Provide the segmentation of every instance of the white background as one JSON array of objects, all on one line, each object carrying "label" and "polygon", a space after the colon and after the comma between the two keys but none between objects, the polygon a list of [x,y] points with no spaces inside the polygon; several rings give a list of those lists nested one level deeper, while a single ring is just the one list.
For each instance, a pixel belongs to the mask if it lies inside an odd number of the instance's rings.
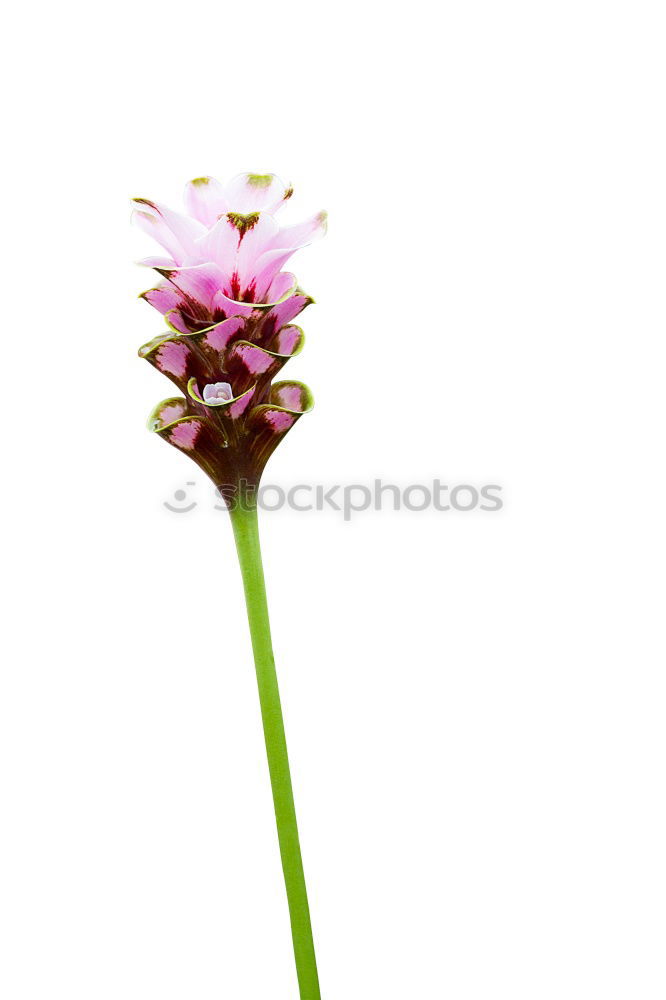
[{"label": "white background", "polygon": [[[158,314],[135,297],[152,279],[132,263],[152,248],[129,224],[128,198],[136,194],[178,205],[183,183],[195,175],[274,171],[295,184],[289,218],[329,209],[329,236],[294,259],[300,282],[318,301],[302,317],[308,345],[287,373],[311,384],[318,403],[275,454],[267,475],[277,482],[490,482],[504,485],[501,513],[361,513],[346,524],[336,513],[264,515],[265,561],[324,1000],[662,1000],[665,994],[664,519],[664,28],[658,3],[499,3],[175,4],[157,4],[35,4],[13,8],[5,25],[3,194],[3,567],[8,580],[0,717],[2,771],[0,992],[6,1000],[294,1000],[297,995],[247,631],[230,528],[194,465],[144,430],[146,414],[171,388],[135,351],[163,328]],[[169,514],[162,503],[188,480],[197,482],[199,506],[188,515]]]}]

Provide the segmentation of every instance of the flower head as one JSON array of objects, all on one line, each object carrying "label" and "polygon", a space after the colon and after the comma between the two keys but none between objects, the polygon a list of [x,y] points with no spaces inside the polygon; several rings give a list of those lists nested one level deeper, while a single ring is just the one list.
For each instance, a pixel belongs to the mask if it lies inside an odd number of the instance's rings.
[{"label": "flower head", "polygon": [[257,484],[267,459],[286,432],[313,403],[308,389],[298,382],[271,382],[283,365],[302,348],[303,334],[291,321],[312,301],[299,290],[293,274],[281,270],[294,252],[325,233],[326,215],[322,211],[300,225],[280,226],[274,216],[293,192],[274,175],[242,174],[225,186],[210,177],[197,178],[185,187],[186,216],[145,199],[134,199],[134,221],[160,244],[169,256],[148,258],[141,263],[156,269],[165,280],[141,295],[164,316],[170,331],[143,346],[139,353],[174,382],[184,395],[166,400],[151,415],[150,426],[172,444],[191,455],[220,488],[238,484],[242,480]]}]

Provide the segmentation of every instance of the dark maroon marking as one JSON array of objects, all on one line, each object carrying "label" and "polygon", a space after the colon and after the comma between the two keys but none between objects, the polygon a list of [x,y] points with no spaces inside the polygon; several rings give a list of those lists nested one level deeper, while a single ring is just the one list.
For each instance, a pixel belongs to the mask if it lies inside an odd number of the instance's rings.
[{"label": "dark maroon marking", "polygon": [[255,227],[260,217],[260,213],[256,212],[244,215],[239,213],[228,212],[226,217],[231,224],[236,228],[240,235],[240,240],[242,240],[245,234]]}]

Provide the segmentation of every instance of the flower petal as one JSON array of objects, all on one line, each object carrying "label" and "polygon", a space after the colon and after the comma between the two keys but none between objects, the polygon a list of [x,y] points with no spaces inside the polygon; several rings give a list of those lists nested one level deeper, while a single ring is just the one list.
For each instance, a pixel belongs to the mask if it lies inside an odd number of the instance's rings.
[{"label": "flower petal", "polygon": [[[240,376],[242,382],[247,379],[255,379],[259,376],[264,376],[268,373],[274,374],[288,360],[247,341],[238,341],[232,345],[227,358],[228,369],[230,377],[234,377],[235,372],[240,366],[244,374]],[[238,383],[239,379],[237,375],[233,382]]]},{"label": "flower petal", "polygon": [[239,315],[248,317],[253,313],[267,312],[271,310],[296,290],[296,280],[293,274],[286,272],[282,272],[273,280],[266,297],[270,301],[255,301],[251,303],[241,302],[231,298],[223,292],[217,292],[213,301],[213,309],[215,313],[222,312],[226,318]]},{"label": "flower petal", "polygon": [[315,300],[304,294],[300,289],[296,289],[293,295],[287,297],[272,307],[263,320],[259,334],[255,339],[261,344],[270,346],[271,340],[284,324],[287,324]]},{"label": "flower petal", "polygon": [[213,326],[202,332],[202,339],[206,346],[216,353],[220,353],[226,350],[231,342],[236,338],[242,337],[245,329],[245,318],[240,316],[235,316]]},{"label": "flower petal", "polygon": [[224,194],[224,187],[214,178],[205,176],[189,181],[185,188],[184,200],[188,213],[208,228],[213,227],[220,215],[229,211],[227,199]]},{"label": "flower petal", "polygon": [[187,414],[187,402],[185,398],[181,397],[171,397],[159,403],[153,410],[149,416],[147,423],[148,429],[152,431],[159,431],[170,425]]},{"label": "flower petal", "polygon": [[[258,302],[269,297],[269,291],[274,280],[283,266],[293,254],[294,250],[275,249],[263,253],[255,263],[255,296]],[[280,297],[281,293],[278,293],[276,297]]]},{"label": "flower petal", "polygon": [[279,330],[274,340],[270,345],[270,351],[286,358],[294,357],[299,354],[303,347],[305,339],[302,329],[296,325],[286,325]]},{"label": "flower petal", "polygon": [[205,233],[205,228],[199,221],[180,214],[146,199],[132,199],[135,206],[133,221],[143,230],[159,242],[167,251],[177,264],[181,264],[195,253],[195,240]]},{"label": "flower petal", "polygon": [[158,269],[189,301],[198,303],[206,309],[211,310],[216,293],[223,287],[225,280],[224,274],[216,264],[210,263],[205,263],[197,265],[170,269]]},{"label": "flower petal", "polygon": [[310,388],[298,381],[290,380],[276,383],[271,387],[269,401],[275,407],[282,408],[293,414],[300,415],[311,410],[315,404]]},{"label": "flower petal", "polygon": [[[169,443],[192,458],[217,486],[223,486],[235,479],[234,467],[228,456],[227,443],[221,428],[204,417],[188,413],[186,400],[181,397],[176,397],[164,401],[157,406],[149,418],[148,427]],[[175,416],[182,411],[183,415]]]},{"label": "flower petal", "polygon": [[176,261],[171,258],[152,256],[138,260],[138,265],[155,269],[167,269],[176,267],[177,265]]},{"label": "flower petal", "polygon": [[216,263],[225,274],[228,287],[231,276],[237,269],[237,258],[240,236],[239,231],[227,215],[223,214],[212,226],[207,233],[198,240],[196,249],[200,259]]},{"label": "flower petal", "polygon": [[250,316],[257,307],[256,304],[251,304],[240,302],[230,298],[221,291],[219,291],[214,295],[213,306],[214,313],[221,313],[227,319],[240,316],[245,317]]},{"label": "flower petal", "polygon": [[163,281],[159,285],[140,294],[139,298],[142,298],[164,315],[175,308],[182,303],[183,297],[179,290],[174,287],[169,281]]},{"label": "flower petal", "polygon": [[321,211],[311,218],[302,223],[287,227],[281,227],[272,242],[272,248],[290,248],[294,250],[301,248],[320,238],[327,232],[327,215],[326,211]]},{"label": "flower petal", "polygon": [[[190,376],[198,371],[210,378],[225,371],[226,353],[233,342],[242,339],[245,335],[246,318],[237,316],[208,327],[196,330],[188,329],[183,331],[176,327],[174,332],[181,335],[175,339],[184,341],[193,346],[193,350],[197,353],[199,363],[193,363]],[[165,318],[169,324],[173,314],[168,314]],[[165,338],[157,338],[150,344],[156,344]]]},{"label": "flower petal", "polygon": [[244,214],[257,211],[272,213],[282,206],[294,191],[292,187],[284,184],[280,178],[273,174],[262,175],[249,173],[244,173],[237,176],[227,184],[224,193],[232,211]]},{"label": "flower petal", "polygon": [[181,391],[186,391],[189,379],[193,377],[207,377],[209,372],[208,366],[203,358],[198,354],[192,338],[177,335],[173,336],[158,337],[139,348],[139,355],[173,381]]},{"label": "flower petal", "polygon": [[290,296],[296,291],[297,283],[295,276],[289,272],[280,272],[274,278],[265,297],[272,303],[279,303]]},{"label": "flower petal", "polygon": [[293,336],[286,335],[283,339],[284,351],[270,350],[245,340],[238,340],[232,344],[226,355],[224,367],[237,393],[241,392],[252,384],[256,385],[256,398],[261,399],[268,384],[278,373],[287,361],[301,350],[304,340],[303,332],[295,326],[284,330],[292,330]]},{"label": "flower petal", "polygon": [[285,381],[272,385],[268,403],[256,406],[250,411],[247,426],[251,433],[249,448],[256,467],[262,470],[270,456],[285,435],[302,415],[310,410],[314,404],[311,392],[303,383],[292,381]]},{"label": "flower petal", "polygon": [[167,326],[175,332],[181,334],[189,334],[201,327],[201,322],[197,320],[188,313],[185,307],[181,306],[171,310],[165,314],[165,319]]}]

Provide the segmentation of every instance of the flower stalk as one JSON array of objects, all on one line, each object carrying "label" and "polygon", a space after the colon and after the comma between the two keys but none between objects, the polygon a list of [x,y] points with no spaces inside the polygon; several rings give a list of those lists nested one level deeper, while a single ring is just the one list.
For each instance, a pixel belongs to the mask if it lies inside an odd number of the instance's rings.
[{"label": "flower stalk", "polygon": [[281,858],[289,909],[295,960],[301,1000],[321,1000],[308,900],[299,837],[279,690],[273,652],[259,535],[256,503],[238,503],[230,512],[244,588],[254,659]]}]

